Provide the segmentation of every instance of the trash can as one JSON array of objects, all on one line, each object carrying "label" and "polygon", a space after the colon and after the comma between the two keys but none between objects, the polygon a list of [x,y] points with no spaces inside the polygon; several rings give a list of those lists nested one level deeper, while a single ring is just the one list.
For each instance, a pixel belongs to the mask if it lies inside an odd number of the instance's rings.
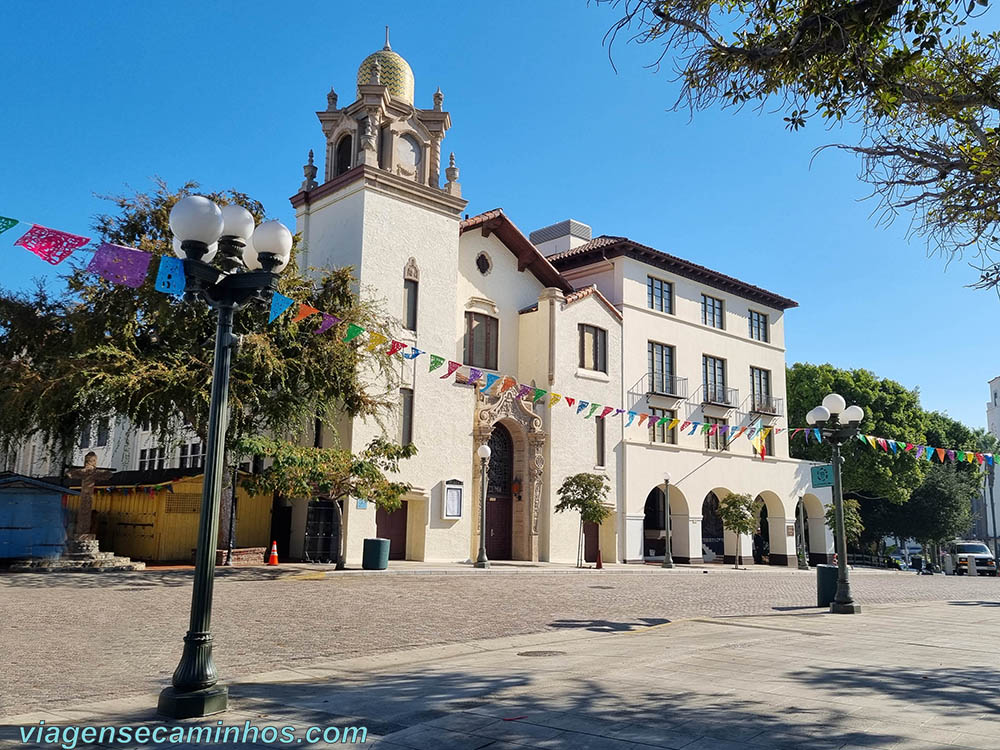
[{"label": "trash can", "polygon": [[838,567],[833,565],[825,564],[816,565],[817,581],[817,607],[827,607],[833,602],[836,596],[838,577]]},{"label": "trash can", "polygon": [[363,540],[363,549],[362,568],[368,570],[384,570],[388,567],[388,562],[390,546],[390,540],[381,538],[367,538]]}]

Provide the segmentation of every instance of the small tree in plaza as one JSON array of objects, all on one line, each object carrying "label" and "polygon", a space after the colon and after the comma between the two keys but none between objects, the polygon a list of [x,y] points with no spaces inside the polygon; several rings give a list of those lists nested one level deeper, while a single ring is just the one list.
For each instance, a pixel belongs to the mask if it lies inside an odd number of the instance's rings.
[{"label": "small tree in plaza", "polygon": [[[580,544],[582,539],[583,524],[587,522],[595,523],[599,528],[605,519],[611,515],[612,509],[605,504],[610,485],[606,477],[590,473],[579,473],[566,478],[557,491],[560,500],[555,509],[557,513],[576,509],[580,514],[580,533],[578,543],[578,567],[582,565]],[[600,535],[598,531],[598,556],[600,559]]]},{"label": "small tree in plaza", "polygon": [[760,498],[755,499],[747,493],[730,493],[719,500],[718,513],[724,528],[729,531],[734,532],[737,536],[736,550],[734,567],[738,568],[741,562],[740,545],[740,538],[744,535],[752,535],[757,528],[759,516],[763,502]]},{"label": "small tree in plaza", "polygon": [[[862,518],[860,504],[856,498],[844,498],[843,503],[844,514],[845,534],[848,543],[859,544],[865,527]],[[825,522],[836,536],[836,506],[832,502],[825,511]]]}]

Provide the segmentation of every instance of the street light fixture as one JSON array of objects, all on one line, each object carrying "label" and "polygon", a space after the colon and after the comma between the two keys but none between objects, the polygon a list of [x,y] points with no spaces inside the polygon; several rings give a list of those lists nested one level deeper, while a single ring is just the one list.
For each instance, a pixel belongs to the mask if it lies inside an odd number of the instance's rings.
[{"label": "street light fixture", "polygon": [[843,397],[832,392],[824,398],[822,404],[812,409],[806,416],[807,423],[816,427],[832,446],[833,488],[836,522],[836,544],[838,556],[838,582],[836,596],[830,606],[831,613],[858,614],[862,609],[852,599],[847,563],[847,550],[841,475],[841,446],[849,440],[857,435],[864,416],[864,410],[857,405],[847,406]]},{"label": "street light fixture", "polygon": [[481,484],[479,551],[475,567],[484,569],[491,567],[486,552],[486,513],[487,491],[487,465],[491,455],[491,447],[484,442],[477,450],[477,454],[480,459]]},{"label": "street light fixture", "polygon": [[664,557],[661,568],[673,568],[674,564],[672,559],[671,548],[671,522],[669,500],[669,492],[671,476],[669,472],[665,472],[664,477],[665,533],[665,546]]},{"label": "street light fixture", "polygon": [[[186,282],[184,300],[191,302],[200,298],[217,310],[218,315],[204,477],[189,628],[184,640],[183,654],[172,678],[172,685],[160,693],[157,712],[175,718],[192,718],[225,711],[228,703],[228,687],[218,685],[218,676],[212,656],[211,614],[226,428],[228,415],[227,403],[232,352],[236,339],[232,333],[234,312],[254,300],[266,300],[277,288],[278,273],[287,265],[293,241],[290,231],[278,222],[266,222],[255,228],[253,216],[239,205],[221,208],[204,196],[189,196],[178,201],[169,214],[176,255],[183,258]],[[242,257],[252,237],[257,270],[247,270]],[[218,254],[218,268],[208,264]]]}]

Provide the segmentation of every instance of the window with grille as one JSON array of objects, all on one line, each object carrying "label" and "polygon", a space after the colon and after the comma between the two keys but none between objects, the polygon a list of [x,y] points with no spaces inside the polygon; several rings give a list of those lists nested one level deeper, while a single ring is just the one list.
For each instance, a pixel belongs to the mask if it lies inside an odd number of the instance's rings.
[{"label": "window with grille", "polygon": [[702,294],[702,323],[709,326],[719,329],[724,329],[724,309],[722,300]]},{"label": "window with grille", "polygon": [[653,393],[666,394],[676,394],[676,387],[674,373],[674,346],[648,341],[647,346],[648,372],[649,378],[649,391]]},{"label": "window with grille", "polygon": [[750,367],[751,387],[751,401],[753,410],[758,410],[762,409],[769,412],[772,411],[770,383],[770,371],[760,368]]},{"label": "window with grille", "polygon": [[[728,450],[728,444],[727,435],[723,434],[718,428],[722,426],[728,425],[728,421],[724,418],[704,417],[704,424],[710,425],[709,430],[705,435],[705,447],[709,450]],[[712,434],[712,426],[716,426],[715,434]]]},{"label": "window with grille", "polygon": [[197,442],[195,443],[180,445],[179,468],[203,468],[205,461],[205,443]]},{"label": "window with grille", "polygon": [[596,459],[595,466],[600,467],[605,467],[605,456],[606,452],[605,445],[605,419],[595,419],[596,433]]},{"label": "window with grille", "polygon": [[[650,411],[649,425],[650,431],[650,440],[655,443],[676,444],[676,426],[672,429],[668,429],[670,422],[676,418],[676,411],[667,409],[653,408]],[[660,424],[663,419],[668,420]]]},{"label": "window with grille", "polygon": [[579,368],[607,373],[607,332],[603,329],[591,325],[579,324]]},{"label": "window with grille", "polygon": [[703,355],[703,380],[705,400],[712,403],[727,403],[725,363],[723,359],[708,355]]},{"label": "window with grille", "polygon": [[672,283],[651,276],[647,276],[647,304],[650,309],[657,311],[669,313],[673,313]]},{"label": "window with grille", "polygon": [[140,450],[138,470],[143,471],[148,470],[163,469],[165,460],[165,450],[162,446],[157,448],[143,449]]},{"label": "window with grille", "polygon": [[412,444],[413,424],[413,399],[414,393],[412,389],[408,388],[400,388],[401,397],[400,444],[405,446]]},{"label": "window with grille", "polygon": [[463,364],[472,366],[480,369],[497,370],[498,332],[498,319],[481,313],[465,312],[465,330]]},{"label": "window with grille", "polygon": [[768,315],[751,310],[749,312],[749,336],[752,339],[764,342],[769,342],[768,323]]}]

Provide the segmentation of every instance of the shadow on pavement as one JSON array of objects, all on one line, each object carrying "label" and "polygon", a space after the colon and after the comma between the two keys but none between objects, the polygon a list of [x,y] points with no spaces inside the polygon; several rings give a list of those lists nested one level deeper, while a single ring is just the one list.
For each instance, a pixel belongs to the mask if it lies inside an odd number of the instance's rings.
[{"label": "shadow on pavement", "polygon": [[[23,588],[57,588],[61,587],[84,588],[151,588],[177,586],[191,586],[194,569],[170,569],[158,570],[154,568],[142,571],[74,572],[16,572],[0,571],[0,587]],[[218,566],[215,573],[216,580],[251,581],[274,580],[303,573],[301,570],[261,567],[245,568],[227,568]]]},{"label": "shadow on pavement", "polygon": [[949,601],[947,604],[957,606],[975,606],[996,607],[1000,607],[1000,601]]},{"label": "shadow on pavement", "polygon": [[637,622],[617,622],[597,619],[581,620],[557,620],[550,623],[548,627],[564,629],[584,629],[594,632],[604,633],[621,632],[628,632],[642,629],[671,622],[671,620],[664,618],[637,618]]}]

